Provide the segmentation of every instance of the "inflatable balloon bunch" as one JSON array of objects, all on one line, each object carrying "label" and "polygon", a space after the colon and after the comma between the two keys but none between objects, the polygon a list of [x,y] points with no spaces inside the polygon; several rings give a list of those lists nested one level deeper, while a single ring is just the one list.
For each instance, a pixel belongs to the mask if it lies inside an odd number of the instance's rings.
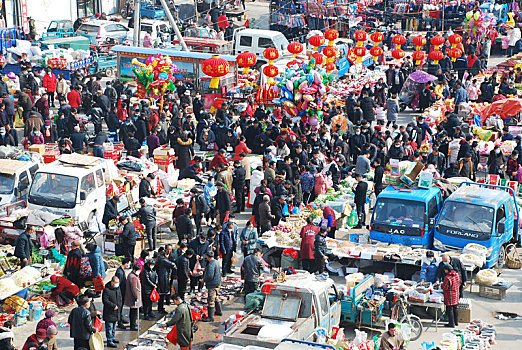
[{"label": "inflatable balloon bunch", "polygon": [[282,106],[286,114],[292,119],[301,118],[304,124],[311,126],[313,130],[317,130],[322,121],[323,113],[323,105],[327,97],[330,82],[333,80],[333,76],[326,71],[326,69],[315,64],[315,59],[312,57],[308,63],[295,64],[286,68],[285,72],[279,77],[273,89],[275,92],[280,94],[280,98],[274,101]]},{"label": "inflatable balloon bunch", "polygon": [[147,97],[155,99],[160,99],[162,95],[166,93],[167,90],[171,91],[175,91],[175,78],[172,73],[177,72],[177,68],[168,56],[161,56],[159,53],[154,56],[151,56],[143,63],[136,59],[136,58],[132,60],[133,65],[133,71],[136,77],[139,98],[143,98]]},{"label": "inflatable balloon bunch", "polygon": [[[467,12],[465,18],[464,22],[468,30],[473,37],[477,38],[483,33],[485,29],[491,26],[495,26],[497,21],[494,15],[490,13],[485,13],[479,10],[475,12],[471,11]],[[508,13],[509,18],[506,22],[506,26],[511,28],[515,26],[515,22],[513,19],[513,13]]]}]

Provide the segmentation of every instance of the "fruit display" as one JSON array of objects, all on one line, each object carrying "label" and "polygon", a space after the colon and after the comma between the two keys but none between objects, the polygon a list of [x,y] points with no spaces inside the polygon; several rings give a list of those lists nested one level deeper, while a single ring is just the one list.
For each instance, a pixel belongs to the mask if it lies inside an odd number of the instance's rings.
[{"label": "fruit display", "polygon": [[272,228],[272,230],[275,234],[277,244],[283,246],[296,247],[300,247],[301,239],[299,233],[303,225],[298,226],[290,222],[281,222],[280,224]]}]

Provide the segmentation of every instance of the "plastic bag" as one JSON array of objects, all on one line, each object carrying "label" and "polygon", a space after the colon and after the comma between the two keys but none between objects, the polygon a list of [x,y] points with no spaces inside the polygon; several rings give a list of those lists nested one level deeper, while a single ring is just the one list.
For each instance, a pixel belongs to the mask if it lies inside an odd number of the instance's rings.
[{"label": "plastic bag", "polygon": [[300,214],[300,208],[298,206],[294,206],[291,211],[291,214]]},{"label": "plastic bag", "polygon": [[177,345],[177,332],[176,325],[174,325],[172,329],[169,332],[166,337],[168,341],[175,345]]},{"label": "plastic bag", "polygon": [[198,261],[196,261],[195,265],[192,272],[193,276],[202,276],[203,274],[203,273],[200,262]]},{"label": "plastic bag", "polygon": [[285,204],[282,209],[282,215],[286,217],[290,215],[289,208],[288,209],[288,204],[285,203]]},{"label": "plastic bag", "polygon": [[204,216],[201,220],[200,225],[202,226],[206,226],[207,224],[206,216],[205,218]]},{"label": "plastic bag", "polygon": [[102,276],[95,276],[92,281],[93,281],[94,288],[95,292],[100,292],[104,290],[105,288],[105,287]]},{"label": "plastic bag", "polygon": [[103,324],[99,318],[97,317],[96,316],[94,324],[94,328],[95,328],[97,332],[101,332],[103,329]]},{"label": "plastic bag", "polygon": [[156,289],[155,287],[154,290],[151,292],[150,299],[152,302],[156,302],[159,301],[160,297],[160,296],[157,290]]},{"label": "plastic bag", "polygon": [[283,250],[282,254],[284,255],[288,255],[292,257],[294,259],[298,259],[298,251],[296,249],[292,248],[287,248]]}]

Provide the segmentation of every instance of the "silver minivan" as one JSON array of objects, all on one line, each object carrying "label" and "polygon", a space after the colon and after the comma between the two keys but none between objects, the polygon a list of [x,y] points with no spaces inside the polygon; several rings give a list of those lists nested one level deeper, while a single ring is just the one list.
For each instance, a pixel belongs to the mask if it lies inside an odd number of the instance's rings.
[{"label": "silver minivan", "polygon": [[93,20],[84,23],[79,27],[77,31],[77,35],[85,36],[89,38],[90,42],[96,44],[100,44],[114,40],[118,43],[125,43],[131,30],[123,24],[116,22],[112,21],[98,20]]}]

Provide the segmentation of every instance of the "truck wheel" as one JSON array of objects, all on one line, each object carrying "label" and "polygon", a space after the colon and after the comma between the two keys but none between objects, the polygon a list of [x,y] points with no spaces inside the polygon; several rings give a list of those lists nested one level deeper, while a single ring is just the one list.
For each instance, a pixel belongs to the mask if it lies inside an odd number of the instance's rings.
[{"label": "truck wheel", "polygon": [[506,259],[506,255],[505,248],[506,247],[502,246],[500,248],[498,259],[496,264],[496,268],[502,269],[504,267]]},{"label": "truck wheel", "polygon": [[411,326],[411,335],[410,340],[413,341],[417,340],[422,334],[423,330],[423,327],[419,317],[409,314],[401,318],[400,323],[403,324],[407,324]]},{"label": "truck wheel", "polygon": [[105,71],[105,72],[106,77],[110,77],[109,78],[114,76],[114,72],[112,68],[107,68]]}]

